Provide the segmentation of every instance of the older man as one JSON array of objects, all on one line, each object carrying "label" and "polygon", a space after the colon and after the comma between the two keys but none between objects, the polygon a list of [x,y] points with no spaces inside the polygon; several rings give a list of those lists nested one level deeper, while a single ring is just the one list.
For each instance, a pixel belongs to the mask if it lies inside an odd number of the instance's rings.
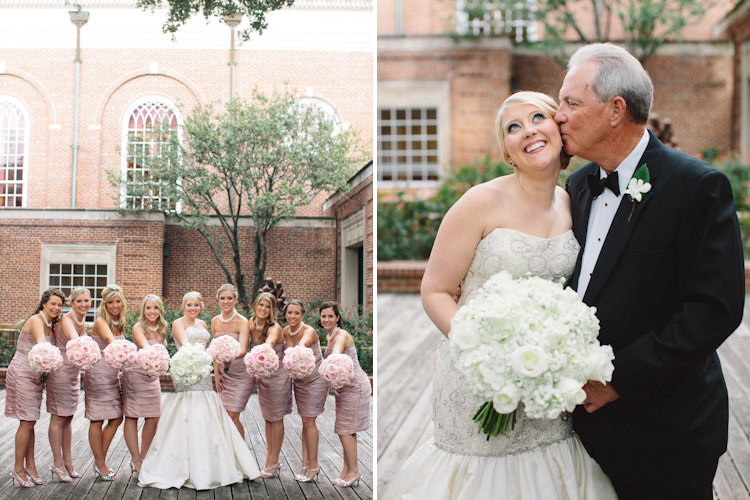
[{"label": "older man", "polygon": [[725,176],[697,158],[664,146],[646,127],[654,88],[643,66],[625,50],[607,43],[583,46],[571,57],[560,93],[561,106],[554,118],[559,124],[567,152],[591,161],[569,177],[567,188],[572,201],[574,231],[582,249],[571,284],[587,304],[595,306],[601,323],[600,342],[613,346],[615,370],[611,384],[587,383],[587,401],[574,413],[574,425],[588,451],[610,477],[621,500],[676,499],[712,500],[711,488],[720,455],[727,449],[728,397],[716,349],[741,323],[744,301],[744,270],[741,240],[730,184]]}]

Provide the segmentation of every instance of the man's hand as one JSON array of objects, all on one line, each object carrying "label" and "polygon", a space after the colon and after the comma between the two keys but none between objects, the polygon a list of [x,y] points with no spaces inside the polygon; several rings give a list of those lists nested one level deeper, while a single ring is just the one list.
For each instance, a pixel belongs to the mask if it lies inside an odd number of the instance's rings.
[{"label": "man's hand", "polygon": [[587,396],[583,404],[584,408],[587,412],[592,413],[596,411],[605,405],[619,398],[619,395],[611,385],[600,383],[602,382],[589,380],[583,387],[583,389],[586,393]]}]

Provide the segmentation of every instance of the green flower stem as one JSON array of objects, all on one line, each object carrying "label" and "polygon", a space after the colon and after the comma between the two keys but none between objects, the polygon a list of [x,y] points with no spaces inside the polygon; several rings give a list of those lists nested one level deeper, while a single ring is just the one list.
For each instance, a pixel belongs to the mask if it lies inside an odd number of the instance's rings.
[{"label": "green flower stem", "polygon": [[500,414],[495,410],[492,401],[487,401],[481,405],[473,417],[473,421],[478,423],[478,433],[484,432],[487,436],[487,441],[491,437],[495,437],[506,432],[509,428],[513,428],[515,421],[515,417],[514,413]]}]

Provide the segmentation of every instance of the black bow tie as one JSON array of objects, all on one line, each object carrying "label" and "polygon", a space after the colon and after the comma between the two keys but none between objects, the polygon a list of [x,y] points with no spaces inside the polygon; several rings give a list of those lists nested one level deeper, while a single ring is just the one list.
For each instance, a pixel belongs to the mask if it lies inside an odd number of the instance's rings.
[{"label": "black bow tie", "polygon": [[588,175],[587,180],[588,185],[594,197],[598,196],[603,192],[605,188],[609,188],[616,196],[620,195],[618,176],[618,172],[614,171],[606,177],[600,179],[598,174],[592,174]]}]

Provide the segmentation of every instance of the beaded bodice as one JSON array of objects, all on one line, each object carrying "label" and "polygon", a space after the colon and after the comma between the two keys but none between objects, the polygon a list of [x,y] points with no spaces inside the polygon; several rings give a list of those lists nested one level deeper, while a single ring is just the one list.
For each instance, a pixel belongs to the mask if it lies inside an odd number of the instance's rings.
[{"label": "beaded bodice", "polygon": [[[448,341],[443,339],[438,348],[433,385],[433,409],[434,439],[436,446],[452,453],[485,456],[497,456],[517,453],[562,440],[570,436],[573,432],[568,416],[564,415],[555,420],[527,419],[521,409],[516,410],[516,424],[506,434],[486,439],[486,435],[477,433],[478,426],[471,418],[484,401],[474,395],[463,384],[459,374],[451,363]],[[554,280],[568,277],[574,269],[579,247],[572,230],[550,239],[536,237],[510,229],[497,228],[480,241],[468,271],[462,283],[460,305],[465,303],[492,275],[505,270],[515,277],[532,275]]]}]

